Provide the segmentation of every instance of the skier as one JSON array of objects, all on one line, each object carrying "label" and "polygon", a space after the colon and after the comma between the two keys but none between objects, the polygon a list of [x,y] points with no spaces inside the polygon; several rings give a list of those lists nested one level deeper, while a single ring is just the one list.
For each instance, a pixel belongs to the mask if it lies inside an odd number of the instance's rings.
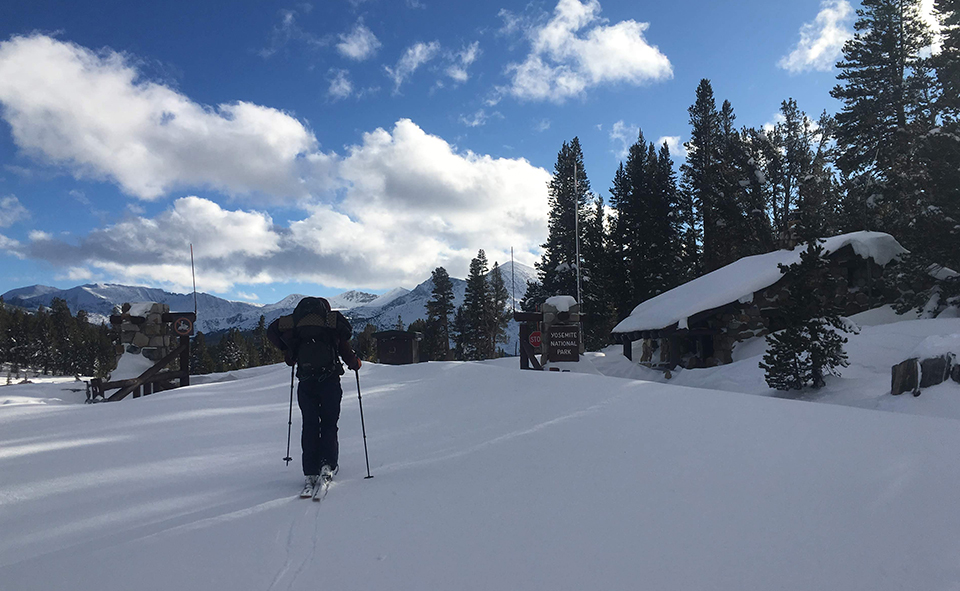
[{"label": "skier", "polygon": [[297,396],[302,418],[301,446],[302,450],[302,465],[305,481],[301,497],[312,497],[328,484],[338,469],[339,446],[337,437],[342,391],[339,378],[344,372],[341,360],[353,371],[358,371],[362,364],[351,347],[349,341],[352,331],[350,324],[340,312],[331,310],[329,303],[323,298],[306,297],[300,301],[292,314],[278,318],[268,326],[267,338],[284,353],[285,362],[291,367],[297,366],[296,376],[299,380]]}]

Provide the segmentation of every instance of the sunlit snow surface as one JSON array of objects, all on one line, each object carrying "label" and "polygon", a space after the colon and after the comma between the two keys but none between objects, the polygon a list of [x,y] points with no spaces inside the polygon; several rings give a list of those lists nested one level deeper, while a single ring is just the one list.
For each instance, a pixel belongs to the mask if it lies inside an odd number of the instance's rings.
[{"label": "sunlit snow surface", "polygon": [[[584,371],[644,375],[656,382],[583,373],[521,372],[516,358],[483,363],[432,363],[399,367],[364,364],[360,374],[373,480],[366,476],[355,377],[345,375],[341,423],[341,472],[322,504],[296,498],[302,482],[298,462],[284,466],[291,373],[282,365],[204,377],[188,388],[108,404],[84,405],[73,381],[0,388],[0,590],[40,590],[505,589],[759,589],[951,589],[960,585],[960,513],[954,509],[960,484],[959,386],[951,382],[925,391],[919,398],[889,396],[889,363],[930,337],[960,332],[960,319],[867,326],[848,343],[852,366],[814,397],[828,404],[782,399],[757,384],[756,355],[720,369],[680,371],[670,379],[627,362],[612,349],[586,357]],[[299,461],[298,412],[294,408],[293,456]]]}]

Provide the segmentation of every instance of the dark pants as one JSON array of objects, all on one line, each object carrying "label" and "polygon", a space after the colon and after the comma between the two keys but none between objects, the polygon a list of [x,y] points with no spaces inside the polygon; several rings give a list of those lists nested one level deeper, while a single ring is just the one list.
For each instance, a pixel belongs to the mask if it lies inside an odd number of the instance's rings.
[{"label": "dark pants", "polygon": [[338,466],[338,422],[342,397],[342,392],[339,376],[330,376],[320,382],[314,379],[300,379],[298,389],[298,403],[302,416],[302,430],[301,439],[303,471],[305,475],[319,475],[321,466],[327,464],[334,468]]}]

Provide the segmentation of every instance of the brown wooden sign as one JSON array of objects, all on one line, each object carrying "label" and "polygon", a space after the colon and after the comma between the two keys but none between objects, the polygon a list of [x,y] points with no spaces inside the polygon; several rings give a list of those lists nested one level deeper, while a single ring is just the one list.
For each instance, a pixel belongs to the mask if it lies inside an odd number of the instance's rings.
[{"label": "brown wooden sign", "polygon": [[580,346],[579,341],[580,330],[578,325],[557,325],[555,324],[549,327],[549,332],[546,333],[547,339],[547,354],[549,362],[579,362],[579,350]]}]

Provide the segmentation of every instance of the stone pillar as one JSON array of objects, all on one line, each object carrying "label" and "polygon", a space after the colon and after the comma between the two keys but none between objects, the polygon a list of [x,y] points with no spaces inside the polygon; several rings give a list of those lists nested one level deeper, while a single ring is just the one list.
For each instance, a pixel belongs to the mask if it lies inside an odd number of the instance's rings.
[{"label": "stone pillar", "polygon": [[[158,361],[168,354],[173,348],[173,338],[169,332],[169,325],[162,321],[162,314],[169,312],[169,305],[153,302],[124,303],[120,317],[121,344],[122,352],[142,355],[152,361]],[[117,317],[111,317],[112,323]]]}]

